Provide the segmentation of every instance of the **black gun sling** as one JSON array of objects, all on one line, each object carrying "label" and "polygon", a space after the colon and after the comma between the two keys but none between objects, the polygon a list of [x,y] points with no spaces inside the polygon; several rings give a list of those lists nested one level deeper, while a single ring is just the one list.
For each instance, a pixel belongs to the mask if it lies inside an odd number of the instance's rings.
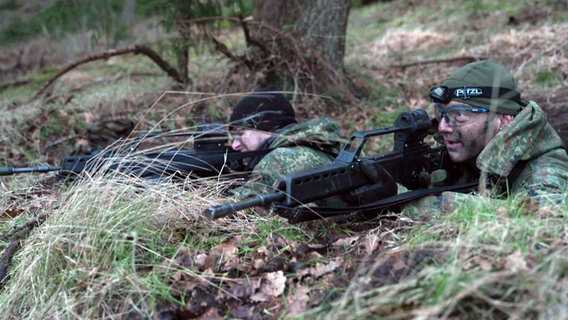
[{"label": "black gun sling", "polygon": [[384,210],[396,208],[405,203],[424,197],[432,195],[438,195],[445,191],[462,192],[470,192],[476,189],[478,185],[478,181],[449,186],[421,189],[406,192],[390,197],[366,204],[358,206],[338,207],[308,207],[304,206],[296,207],[289,207],[277,204],[273,205],[276,213],[288,219],[292,223],[297,223],[312,220],[347,215],[354,215],[379,214]]}]

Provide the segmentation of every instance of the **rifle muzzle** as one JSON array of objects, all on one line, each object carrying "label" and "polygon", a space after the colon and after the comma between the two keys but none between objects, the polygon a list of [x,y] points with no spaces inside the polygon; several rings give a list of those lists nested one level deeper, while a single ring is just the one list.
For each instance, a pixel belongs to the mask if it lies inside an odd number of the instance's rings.
[{"label": "rifle muzzle", "polygon": [[14,168],[10,167],[0,167],[0,176],[5,176],[14,174]]},{"label": "rifle muzzle", "polygon": [[209,208],[204,211],[204,214],[208,220],[212,220],[227,216],[238,211],[253,207],[262,206],[266,206],[271,204],[285,199],[286,197],[284,193],[276,192],[278,193],[262,194],[257,196],[249,200],[238,202],[231,202]]}]

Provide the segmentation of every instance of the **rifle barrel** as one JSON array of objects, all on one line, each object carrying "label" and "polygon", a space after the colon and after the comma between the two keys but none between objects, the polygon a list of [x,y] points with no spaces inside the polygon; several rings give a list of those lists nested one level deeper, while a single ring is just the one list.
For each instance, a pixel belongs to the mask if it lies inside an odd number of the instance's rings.
[{"label": "rifle barrel", "polygon": [[0,167],[0,176],[4,176],[11,175],[19,173],[42,173],[61,170],[61,166],[38,166],[36,167]]},{"label": "rifle barrel", "polygon": [[275,202],[281,201],[285,199],[285,194],[280,192],[265,194],[261,194],[251,199],[240,202],[233,202],[227,203],[209,208],[204,211],[204,214],[208,220],[212,220],[227,216],[237,211],[253,207],[261,206],[265,206]]}]

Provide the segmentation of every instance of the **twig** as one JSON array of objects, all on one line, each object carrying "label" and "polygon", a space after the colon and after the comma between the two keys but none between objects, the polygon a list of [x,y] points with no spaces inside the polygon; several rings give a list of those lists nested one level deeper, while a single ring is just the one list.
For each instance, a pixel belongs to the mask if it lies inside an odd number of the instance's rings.
[{"label": "twig", "polygon": [[48,149],[55,147],[55,146],[63,143],[76,138],[79,136],[75,134],[76,135],[72,135],[65,137],[61,138],[48,144],[45,148]]},{"label": "twig", "polygon": [[0,260],[0,291],[5,287],[6,283],[9,279],[9,275],[8,275],[10,263],[14,254],[18,249],[20,245],[21,241],[17,236],[14,236],[2,254],[2,258]]},{"label": "twig", "polygon": [[238,57],[232,54],[226,45],[219,41],[215,36],[208,32],[207,35],[213,43],[215,45],[215,49],[224,55],[230,60],[236,63],[242,63],[248,68],[252,71],[252,66],[250,62],[246,58],[242,57]]},{"label": "twig", "polygon": [[468,62],[467,63],[485,59],[486,58],[480,57],[475,57],[466,56],[462,57],[458,57],[445,59],[440,59],[421,61],[412,62],[404,64],[394,65],[391,67],[401,68],[405,68],[414,66],[418,66],[430,64],[449,63],[450,63],[462,61]]},{"label": "twig", "polygon": [[26,85],[32,82],[31,78],[26,80],[20,80],[4,84],[0,85],[0,92],[4,90],[12,87]]},{"label": "twig", "polygon": [[42,213],[20,225],[16,226],[15,226],[5,234],[1,236],[0,235],[0,240],[4,240],[15,236],[22,231],[29,231],[36,227],[40,225],[45,221],[47,217],[47,213]]},{"label": "twig", "polygon": [[146,55],[148,57],[153,61],[172,78],[179,83],[186,83],[190,80],[186,76],[181,74],[166,61],[157,53],[149,47],[140,45],[132,46],[120,49],[115,49],[89,56],[85,58],[69,64],[43,84],[39,91],[31,99],[35,99],[43,93],[53,82],[64,74],[81,65],[93,61],[107,59],[111,57],[121,55],[133,53]]},{"label": "twig", "polygon": [[[158,73],[152,72],[130,72],[130,73],[117,76],[109,80],[115,82],[116,82],[125,78],[126,77],[132,78],[138,76],[158,76]],[[90,87],[103,83],[108,83],[109,79],[104,79],[100,80],[94,81],[91,82],[68,90],[69,93],[78,92]]]},{"label": "twig", "polygon": [[242,28],[247,46],[248,48],[252,45],[256,46],[262,50],[264,54],[269,54],[269,51],[264,44],[257,40],[252,38],[250,34],[250,30],[248,26],[247,22],[243,17],[239,15],[239,21]]},{"label": "twig", "polygon": [[9,279],[8,275],[10,263],[14,254],[19,248],[22,240],[24,240],[33,228],[41,225],[47,218],[47,214],[43,213],[29,220],[23,224],[18,226],[13,227],[7,234],[1,236],[0,239],[6,239],[11,238],[10,242],[3,252],[0,261],[0,290],[2,290],[6,284]]}]

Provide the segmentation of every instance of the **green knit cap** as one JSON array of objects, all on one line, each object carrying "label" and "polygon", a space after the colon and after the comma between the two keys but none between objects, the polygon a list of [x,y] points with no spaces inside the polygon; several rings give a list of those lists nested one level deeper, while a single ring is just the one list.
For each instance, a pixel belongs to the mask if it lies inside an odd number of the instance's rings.
[{"label": "green knit cap", "polygon": [[[459,101],[472,106],[488,108],[498,113],[505,114],[514,115],[518,114],[526,103],[521,100],[520,95],[517,91],[517,86],[514,78],[510,71],[502,65],[490,60],[483,60],[468,64],[453,72],[448,79],[441,84],[458,93],[452,96],[452,100]],[[462,95],[455,89],[468,88],[485,90],[485,97],[481,97],[473,95]]]}]

